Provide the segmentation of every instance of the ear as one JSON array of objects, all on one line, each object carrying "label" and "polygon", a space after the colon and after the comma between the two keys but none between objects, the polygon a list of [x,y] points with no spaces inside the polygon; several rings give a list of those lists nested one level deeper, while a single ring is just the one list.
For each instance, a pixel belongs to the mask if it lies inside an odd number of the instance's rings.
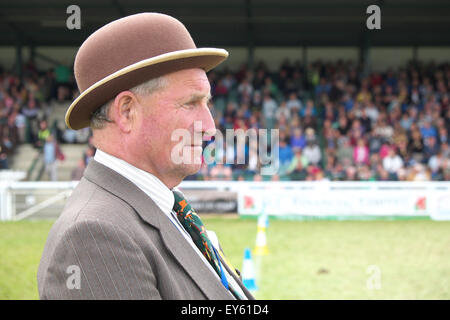
[{"label": "ear", "polygon": [[136,121],[137,117],[137,100],[135,95],[130,91],[123,91],[118,94],[115,98],[112,107],[112,117],[117,125],[121,131],[125,133],[129,133],[133,127]]}]

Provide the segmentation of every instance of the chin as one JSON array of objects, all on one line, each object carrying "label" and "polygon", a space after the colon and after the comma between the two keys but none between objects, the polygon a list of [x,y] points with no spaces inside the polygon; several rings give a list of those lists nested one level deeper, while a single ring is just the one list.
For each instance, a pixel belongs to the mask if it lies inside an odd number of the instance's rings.
[{"label": "chin", "polygon": [[189,165],[185,165],[185,169],[186,175],[184,176],[187,176],[195,174],[201,169],[201,164],[191,164]]},{"label": "chin", "polygon": [[[182,178],[192,175],[196,173],[201,169],[202,164],[202,160],[201,153],[199,156],[197,152],[191,152],[185,158],[181,158],[183,159],[182,163],[177,164],[173,163],[174,165],[174,171],[178,172],[178,175],[184,177]],[[181,154],[180,157],[182,157]]]},{"label": "chin", "polygon": [[183,177],[183,179],[188,176],[196,174],[201,168],[201,164],[180,164],[182,165],[178,165],[175,170],[180,174],[178,175]]}]

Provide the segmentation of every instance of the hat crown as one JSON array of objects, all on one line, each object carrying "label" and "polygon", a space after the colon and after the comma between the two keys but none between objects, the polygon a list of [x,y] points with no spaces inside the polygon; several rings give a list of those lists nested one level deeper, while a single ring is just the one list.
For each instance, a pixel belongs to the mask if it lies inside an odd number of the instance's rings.
[{"label": "hat crown", "polygon": [[174,51],[197,48],[194,42],[185,26],[178,20],[168,15],[157,13],[140,13],[116,20],[100,28],[85,40],[77,52],[74,65],[74,73],[80,93],[95,83],[121,69],[143,60]]},{"label": "hat crown", "polygon": [[184,69],[199,68],[207,72],[221,63],[228,57],[228,53],[225,49],[209,48],[197,48],[191,36],[185,26],[178,20],[170,16],[157,13],[140,13],[114,21],[100,28],[87,38],[78,51],[74,62],[74,72],[80,94],[69,107],[66,113],[65,120],[68,127],[76,130],[89,126],[93,112],[122,91],[132,88],[151,79]]}]

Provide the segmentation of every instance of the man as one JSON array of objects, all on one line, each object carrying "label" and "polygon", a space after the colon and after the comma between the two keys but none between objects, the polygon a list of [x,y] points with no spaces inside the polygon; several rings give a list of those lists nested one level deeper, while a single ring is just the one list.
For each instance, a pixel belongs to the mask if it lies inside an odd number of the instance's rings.
[{"label": "man", "polygon": [[[98,148],[94,158],[90,161],[80,182],[67,202],[63,212],[50,231],[38,271],[38,286],[40,299],[253,299],[225,258],[216,240],[205,232],[205,228],[182,194],[173,189],[187,176],[200,170],[201,145],[204,137],[214,135],[215,126],[207,105],[210,93],[210,86],[205,72],[222,62],[229,55],[225,50],[208,48],[197,49],[189,33],[181,22],[167,15],[152,13],[143,13],[116,20],[99,29],[84,42],[77,54],[74,67],[77,83],[81,93],[66,112],[66,125],[75,130],[90,126],[93,131],[93,144]],[[172,137],[177,129],[187,133],[194,139],[179,140]],[[179,162],[179,157],[191,160]]]}]

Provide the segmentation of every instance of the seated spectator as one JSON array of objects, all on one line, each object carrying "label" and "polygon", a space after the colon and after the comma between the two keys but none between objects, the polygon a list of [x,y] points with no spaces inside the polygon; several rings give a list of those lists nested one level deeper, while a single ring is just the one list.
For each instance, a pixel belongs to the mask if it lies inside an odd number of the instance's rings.
[{"label": "seated spectator", "polygon": [[348,133],[350,136],[350,142],[352,146],[356,146],[359,139],[363,137],[364,133],[365,133],[363,128],[359,120],[357,119],[355,119],[352,123],[351,128]]},{"label": "seated spectator", "polygon": [[396,175],[399,169],[403,167],[404,163],[400,156],[397,155],[395,149],[391,148],[390,147],[388,155],[383,159],[383,169],[393,176],[397,176]]},{"label": "seated spectator", "polygon": [[387,141],[392,139],[394,132],[393,128],[389,125],[385,119],[379,118],[374,128],[375,132],[375,134],[383,138]]},{"label": "seated spectator", "polygon": [[261,175],[259,174],[255,174],[253,177],[253,181],[258,182],[263,181],[263,179]]},{"label": "seated spectator", "polygon": [[[287,175],[293,172],[298,169],[301,170],[306,167],[308,166],[308,160],[302,153],[302,149],[298,148],[293,148],[294,155],[286,171]],[[301,162],[301,165],[299,166],[298,162]]]},{"label": "seated spectator", "polygon": [[416,162],[422,162],[424,159],[424,145],[421,133],[418,129],[412,129],[411,134],[411,136],[408,143],[408,150],[412,157]]},{"label": "seated spectator", "polygon": [[317,166],[311,164],[307,166],[306,172],[307,170],[307,175],[306,180],[309,181],[316,181],[318,172],[319,173],[320,171],[321,173],[321,169]]},{"label": "seated spectator", "polygon": [[263,100],[263,98],[261,93],[259,90],[255,90],[250,104],[251,104],[251,109],[255,112],[262,110]]},{"label": "seated spectator", "polygon": [[303,149],[306,145],[306,139],[304,135],[302,135],[302,130],[300,127],[296,127],[295,129],[294,127],[293,133],[290,138],[290,144],[292,148],[294,148]]},{"label": "seated spectator", "polygon": [[339,118],[337,126],[337,129],[341,136],[346,136],[348,131],[350,130],[350,126],[351,126],[346,116],[345,115],[341,115]]},{"label": "seated spectator", "polygon": [[264,84],[263,91],[268,93],[269,95],[273,97],[277,97],[279,93],[279,90],[277,85],[272,79],[270,76],[267,76],[264,80]]},{"label": "seated spectator", "polygon": [[414,118],[410,117],[407,113],[404,113],[401,118],[400,123],[400,124],[405,130],[409,130],[411,126],[414,121]]},{"label": "seated spectator", "polygon": [[303,117],[309,116],[314,117],[316,117],[316,109],[314,105],[314,101],[310,99],[308,100],[307,100],[305,108],[302,108],[300,111],[300,116]]},{"label": "seated spectator", "polygon": [[430,157],[429,161],[428,162],[428,166],[431,171],[431,176],[433,180],[440,174],[441,174],[441,169],[443,168],[444,160],[446,160],[442,157],[442,153],[440,150],[438,153]]},{"label": "seated spectator", "polygon": [[232,178],[232,170],[230,166],[227,166],[221,163],[216,163],[216,164],[210,171],[210,176],[212,180],[231,180]]},{"label": "seated spectator", "polygon": [[315,87],[315,95],[318,96],[319,96],[324,93],[327,94],[329,93],[331,89],[331,85],[328,83],[326,78],[322,77],[320,80],[319,84]]},{"label": "seated spectator", "polygon": [[338,145],[337,154],[336,152],[337,159],[339,163],[346,163],[344,162],[352,163],[353,161],[353,149],[351,145],[350,146],[350,141],[346,136],[344,140],[343,138],[340,145]]},{"label": "seated spectator", "polygon": [[382,160],[389,155],[390,150],[394,148],[393,144],[389,141],[385,141],[387,142],[383,143],[380,149],[379,153],[380,157]]},{"label": "seated spectator", "polygon": [[435,136],[429,136],[426,138],[426,142],[424,148],[424,153],[425,161],[426,161],[439,152],[440,148],[441,147],[437,144],[437,140]]},{"label": "seated spectator", "polygon": [[9,169],[8,156],[6,152],[3,152],[3,149],[0,145],[0,169]]},{"label": "seated spectator", "polygon": [[384,139],[375,132],[376,131],[372,129],[370,133],[369,132],[369,137],[368,144],[370,154],[379,153],[384,142]]},{"label": "seated spectator", "polygon": [[308,161],[309,164],[315,165],[319,165],[319,163],[321,159],[321,151],[318,145],[313,141],[308,141],[306,146],[303,150],[303,154]]},{"label": "seated spectator", "polygon": [[377,169],[377,180],[380,181],[387,181],[394,180],[395,176],[389,174],[389,172],[381,167],[378,171]]},{"label": "seated spectator", "polygon": [[279,148],[279,162],[280,168],[279,170],[280,174],[284,175],[292,161],[294,154],[291,147],[288,145],[286,139],[280,139]]},{"label": "seated spectator", "polygon": [[423,139],[427,139],[429,137],[437,137],[437,133],[436,128],[433,127],[430,120],[425,120],[423,124],[420,128],[421,136],[422,134]]},{"label": "seated spectator", "polygon": [[357,146],[354,147],[353,156],[353,161],[357,166],[365,164],[369,164],[369,148],[367,147],[365,142],[363,138],[360,138],[357,143]]},{"label": "seated spectator", "polygon": [[353,166],[347,166],[345,169],[346,179],[344,180],[349,181],[356,181],[358,180],[357,173],[357,169]]},{"label": "seated spectator", "polygon": [[366,109],[362,109],[361,112],[359,119],[360,122],[363,130],[363,133],[366,134],[372,130],[372,122],[367,113]]},{"label": "seated spectator", "polygon": [[371,120],[371,123],[374,124],[378,119],[379,115],[379,111],[378,109],[373,102],[369,100],[365,109],[365,111],[367,115]]},{"label": "seated spectator", "polygon": [[306,129],[310,128],[311,129],[316,130],[318,126],[317,125],[317,121],[316,117],[311,114],[310,109],[307,109],[303,118],[303,127]]},{"label": "seated spectator", "polygon": [[429,172],[426,167],[422,164],[420,163],[416,163],[412,168],[408,177],[409,182],[410,181],[429,181],[431,180],[431,176]]},{"label": "seated spectator", "polygon": [[289,110],[285,101],[282,101],[276,111],[275,116],[278,121],[279,121],[282,116],[285,119],[290,119],[291,114]]},{"label": "seated spectator", "polygon": [[280,181],[280,176],[277,174],[273,174],[270,179],[272,181]]},{"label": "seated spectator", "polygon": [[440,146],[440,152],[441,152],[443,157],[446,159],[450,159],[450,148],[448,143],[442,143]]},{"label": "seated spectator", "polygon": [[276,102],[269,93],[270,92],[266,92],[264,96],[263,104],[262,105],[265,127],[267,129],[271,129],[275,127],[276,113],[278,106]]},{"label": "seated spectator", "polygon": [[247,172],[251,174],[255,174],[257,171],[259,167],[259,162],[258,157],[257,150],[250,148],[249,153],[248,163]]},{"label": "seated spectator", "polygon": [[292,114],[299,114],[299,112],[303,109],[301,101],[298,99],[297,94],[293,92],[289,96],[289,98],[286,104],[287,107],[291,113]]},{"label": "seated spectator", "polygon": [[361,81],[361,88],[359,92],[356,97],[356,101],[359,102],[364,102],[368,100],[371,100],[372,96],[372,95],[369,90],[369,85],[366,78]]},{"label": "seated spectator", "polygon": [[290,129],[290,124],[288,120],[288,118],[286,118],[284,114],[280,114],[280,116],[275,127],[275,128],[280,130],[280,132],[288,132]]},{"label": "seated spectator", "polygon": [[243,79],[243,80],[238,86],[237,90],[239,95],[239,101],[249,103],[251,98],[253,94],[253,87],[251,83],[249,81],[247,77]]},{"label": "seated spectator", "polygon": [[442,145],[442,144],[446,143],[446,144],[450,143],[450,137],[447,128],[444,127],[446,126],[443,126],[439,128],[438,137],[438,143]]},{"label": "seated spectator", "polygon": [[357,168],[357,180],[362,181],[373,181],[376,179],[369,167],[368,165],[362,165]]},{"label": "seated spectator", "polygon": [[72,144],[76,142],[77,134],[76,130],[69,129],[65,129],[63,133],[63,139],[65,143],[67,143]]}]

